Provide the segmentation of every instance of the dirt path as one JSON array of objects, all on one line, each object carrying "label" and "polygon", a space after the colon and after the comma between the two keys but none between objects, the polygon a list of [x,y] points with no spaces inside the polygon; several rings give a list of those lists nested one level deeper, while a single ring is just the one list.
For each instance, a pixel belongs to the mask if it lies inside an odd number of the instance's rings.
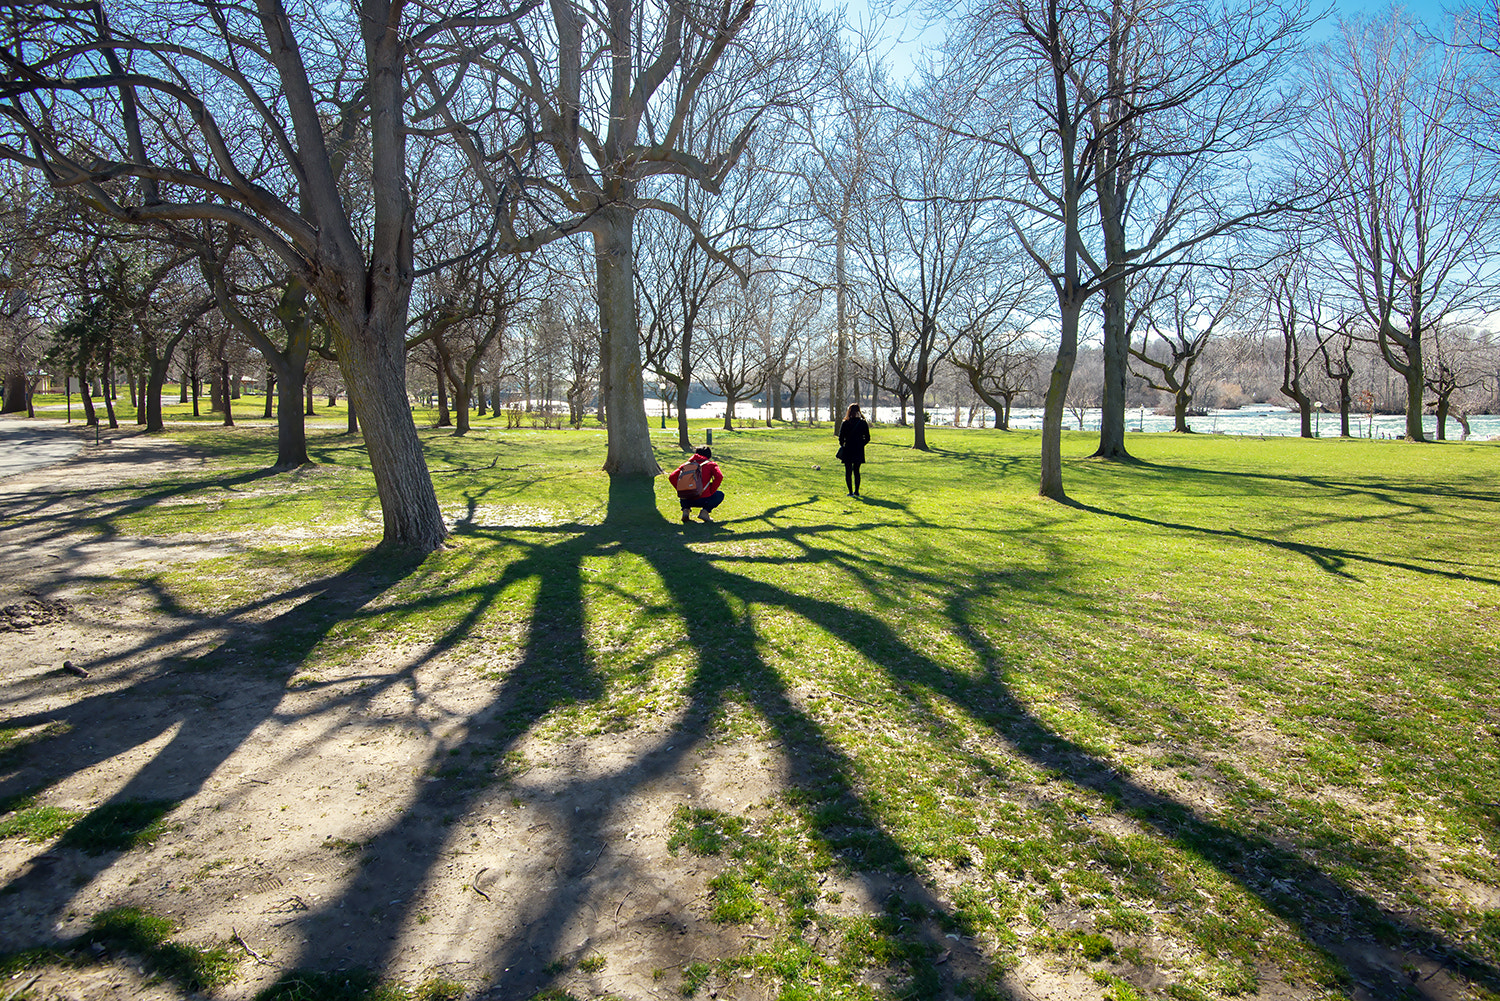
[{"label": "dirt path", "polygon": [[[377,649],[306,684],[235,667],[233,645],[277,632],[313,597],[201,617],[167,607],[148,588],[121,586],[131,570],[233,554],[233,540],[133,539],[96,531],[116,502],[89,496],[91,489],[152,478],[199,460],[177,443],[126,434],[59,464],[0,480],[1,716],[26,745],[0,756],[0,797],[41,789],[38,803],[99,817],[147,805],[165,828],[150,847],[96,853],[61,842],[0,840],[0,949],[48,945],[78,934],[103,909],[131,905],[180,921],[185,942],[232,941],[254,955],[225,995],[250,996],[291,968],[364,969],[413,982],[439,975],[495,997],[526,997],[563,971],[580,993],[675,997],[683,965],[734,953],[763,930],[706,921],[704,860],[666,851],[668,820],[679,803],[742,810],[773,795],[786,767],[773,751],[749,742],[709,745],[675,726],[541,746],[525,734],[508,750],[513,776],[497,782],[491,763],[454,761],[451,753],[495,726],[497,682],[404,648]],[[79,970],[49,969],[29,995],[85,999],[177,993],[168,982],[148,986],[139,970],[120,961]]]}]

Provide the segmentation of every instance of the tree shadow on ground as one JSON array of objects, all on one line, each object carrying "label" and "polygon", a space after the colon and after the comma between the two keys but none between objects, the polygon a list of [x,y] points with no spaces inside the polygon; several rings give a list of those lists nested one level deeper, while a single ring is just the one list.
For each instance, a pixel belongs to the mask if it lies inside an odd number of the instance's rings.
[{"label": "tree shadow on ground", "polygon": [[[471,590],[472,612],[437,641],[435,649],[452,648],[509,586],[534,577],[538,583],[525,650],[466,738],[490,756],[503,757],[520,737],[558,706],[601,697],[606,683],[594,665],[585,626],[585,560],[626,553],[648,562],[660,580],[697,660],[688,682],[686,710],[668,732],[656,736],[628,767],[601,780],[576,780],[569,793],[599,807],[567,817],[551,813],[555,843],[565,846],[549,881],[516,907],[524,916],[511,935],[496,938],[490,996],[519,999],[550,985],[565,926],[588,901],[591,886],[611,873],[598,871],[614,809],[660,776],[682,769],[689,754],[711,739],[711,723],[732,703],[750,708],[761,718],[793,767],[790,778],[817,837],[856,876],[918,871],[922,866],[883,824],[860,778],[860,769],[765,656],[758,617],[790,616],[828,633],[876,666],[915,711],[932,700],[945,700],[1001,739],[1010,752],[1104,799],[1237,883],[1314,947],[1333,957],[1342,974],[1381,997],[1428,992],[1400,974],[1403,961],[1418,954],[1458,979],[1500,988],[1500,973],[1440,931],[1414,924],[1269,838],[1232,829],[1193,807],[1118,774],[1111,765],[1040,721],[1011,691],[1010,674],[1022,667],[1005,662],[974,618],[973,599],[989,586],[1038,586],[1034,574],[1022,584],[991,576],[975,588],[922,569],[897,570],[900,578],[948,588],[953,596],[947,617],[984,670],[977,679],[942,665],[881,619],[833,598],[799,595],[732,570],[737,561],[765,562],[765,558],[700,551],[697,544],[713,537],[691,535],[646,514],[639,485],[626,485],[604,526],[563,528],[566,538],[540,538],[496,580]],[[409,900],[439,863],[448,841],[415,818],[483,808],[484,791],[432,788],[372,844],[373,855],[401,852],[405,865],[399,874],[381,874],[379,894]],[[768,526],[762,516],[752,530],[735,521],[725,526],[737,546],[775,541],[797,551],[784,562],[825,559],[857,563],[861,558],[817,542],[820,533],[843,525]],[[360,960],[376,970],[391,967],[402,917],[376,920]],[[937,968],[938,941],[908,972],[918,995],[956,989],[951,977]],[[913,891],[919,910],[952,923],[954,908],[917,882]],[[363,913],[374,897],[365,888],[325,905]],[[511,532],[469,527],[468,537],[518,544]],[[950,967],[985,975],[984,958],[972,953]],[[310,940],[320,915],[303,918]],[[313,965],[328,960],[312,950],[303,959]]]},{"label": "tree shadow on ground", "polygon": [[[0,891],[0,923],[19,936],[23,925],[30,932],[61,926],[74,892],[114,864],[120,852],[182,802],[200,793],[251,733],[281,712],[285,685],[243,684],[247,678],[289,680],[333,625],[352,616],[419,566],[422,558],[378,547],[339,573],[207,615],[190,613],[175,604],[166,589],[147,586],[178,621],[175,627],[99,656],[81,655],[75,665],[95,677],[88,684],[104,688],[54,709],[8,716],[6,726],[21,730],[45,726],[48,737],[21,757],[20,765],[0,779],[0,801],[21,799],[119,756],[135,754],[145,758],[117,791],[82,817],[51,852],[29,861]],[[36,693],[15,682],[6,685],[4,702],[12,705]],[[109,579],[74,572],[65,583],[73,587],[109,583]],[[93,829],[114,830],[114,842],[86,841],[81,833]],[[280,604],[282,611],[266,619],[259,614]]]},{"label": "tree shadow on ground", "polygon": [[[523,550],[497,577],[433,595],[405,597],[394,611],[418,613],[439,603],[465,602],[465,612],[401,669],[368,679],[377,686],[336,700],[329,706],[357,710],[375,695],[465,642],[511,587],[535,585],[523,647],[488,704],[472,715],[462,744],[482,758],[503,759],[520,738],[557,708],[604,697],[606,682],[594,660],[586,624],[586,560],[628,554],[651,565],[697,659],[687,682],[686,709],[667,732],[655,736],[627,767],[601,780],[579,780],[573,794],[599,807],[570,816],[551,814],[561,851],[547,882],[515,905],[515,932],[495,939],[491,996],[521,999],[548,985],[564,929],[609,870],[600,871],[612,811],[653,780],[677,770],[712,737],[713,722],[732,704],[748,707],[762,719],[792,765],[791,779],[816,836],[855,876],[921,871],[921,863],[885,828],[853,761],[766,655],[758,617],[791,617],[827,632],[875,667],[913,711],[942,699],[1003,740],[1007,751],[1097,794],[1242,885],[1307,941],[1333,955],[1348,976],[1388,995],[1425,988],[1397,981],[1403,948],[1420,953],[1455,977],[1500,990],[1495,969],[1434,929],[1414,925],[1270,839],[1230,829],[1185,804],[1136,783],[1038,719],[1011,690],[1010,675],[1024,666],[1008,663],[987,637],[974,606],[990,587],[1023,587],[1044,601],[1037,577],[958,581],[929,568],[884,568],[903,581],[949,591],[948,620],[984,671],[977,679],[940,663],[880,618],[835,597],[801,595],[733,570],[741,562],[829,560],[843,564],[866,589],[880,587],[860,566],[865,556],[818,541],[825,531],[858,529],[846,523],[778,525],[796,506],[727,527],[738,547],[772,541],[794,553],[783,558],[699,550],[703,538],[681,532],[657,515],[649,483],[624,481],[613,491],[605,524],[510,531],[465,526],[463,544],[505,543]],[[485,785],[433,782],[367,846],[374,863],[338,896],[290,920],[302,931],[301,965],[393,968],[409,909],[378,905],[416,899],[449,850],[451,833],[433,818],[482,810],[491,792]],[[143,670],[134,690],[164,707],[159,716],[107,733],[73,731],[50,742],[53,759],[28,773],[51,782],[130,748],[166,741],[105,807],[140,800],[183,799],[197,791],[251,731],[278,711],[279,697],[196,718],[172,692],[169,673]],[[374,552],[344,572],[275,597],[292,603],[266,631],[234,628],[216,649],[165,666],[166,671],[223,672],[227,690],[242,656],[264,646],[291,672],[304,662],[332,623],[366,614],[367,603],[411,574],[421,561]],[[928,995],[954,989],[952,970],[989,975],[972,942],[939,971],[940,935],[907,970],[910,991]],[[365,922],[357,948],[336,957],[320,950],[319,930],[341,909]],[[35,864],[10,884],[56,920],[68,894],[46,895],[46,864]],[[900,906],[952,921],[953,907],[916,881]],[[96,700],[83,699],[64,711],[68,720],[95,722]],[[47,712],[15,722],[23,727],[59,718]],[[103,856],[89,864],[95,874],[112,863]],[[1273,540],[1246,537],[1242,540],[1285,548]]]},{"label": "tree shadow on ground", "polygon": [[1104,517],[1165,529],[1175,532],[1229,539],[1284,551],[1306,559],[1329,574],[1351,580],[1361,580],[1349,567],[1361,564],[1399,570],[1456,581],[1471,581],[1490,584],[1500,584],[1500,578],[1486,576],[1466,570],[1448,570],[1430,564],[1448,562],[1429,558],[1428,565],[1386,558],[1343,548],[1295,542],[1233,528],[1218,528],[1169,522],[1123,511],[1115,511],[1069,499],[1069,505],[1079,510]]}]

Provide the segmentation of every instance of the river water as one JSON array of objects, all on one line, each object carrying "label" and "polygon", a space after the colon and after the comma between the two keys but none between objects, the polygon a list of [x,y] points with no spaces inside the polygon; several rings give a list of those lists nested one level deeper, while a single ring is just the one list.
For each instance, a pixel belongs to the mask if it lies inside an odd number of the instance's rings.
[{"label": "river water", "polygon": [[[1210,410],[1206,415],[1188,418],[1189,427],[1195,432],[1251,436],[1299,436],[1300,420],[1298,413],[1283,407],[1261,404],[1233,410]],[[1406,432],[1404,415],[1364,414],[1351,414],[1351,433],[1357,437],[1402,438]],[[1169,432],[1173,427],[1173,417],[1135,408],[1127,413],[1128,431]],[[1500,415],[1479,415],[1470,417],[1471,440],[1500,440]],[[1042,408],[1014,408],[1010,425],[1016,429],[1041,429]],[[1315,435],[1335,437],[1339,434],[1339,414],[1314,413]],[[692,418],[723,418],[724,403],[712,403],[688,411]],[[1099,408],[1081,410],[1083,431],[1097,431],[1101,425]],[[764,420],[765,409],[740,403],[736,409],[736,418]],[[930,413],[932,426],[952,426],[955,420],[952,408]],[[894,424],[900,419],[898,409],[881,406],[876,422]],[[972,426],[993,426],[994,416],[990,410],[975,410]],[[1460,440],[1462,427],[1450,416],[1446,433],[1450,440]],[[1079,430],[1078,414],[1070,410],[1065,417],[1065,429]],[[1423,423],[1429,438],[1436,435],[1436,417],[1427,415]],[[967,423],[970,414],[966,408],[960,417]]]}]

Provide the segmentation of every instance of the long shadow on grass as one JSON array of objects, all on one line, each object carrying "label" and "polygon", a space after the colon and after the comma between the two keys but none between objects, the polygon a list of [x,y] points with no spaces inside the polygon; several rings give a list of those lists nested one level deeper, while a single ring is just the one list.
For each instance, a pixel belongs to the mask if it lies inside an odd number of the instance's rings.
[{"label": "long shadow on grass", "polygon": [[1170,797],[1136,783],[1036,718],[1011,692],[1007,677],[1015,670],[986,638],[969,602],[974,595],[958,588],[947,615],[980,661],[986,676],[978,680],[948,669],[906,643],[885,621],[838,603],[793,595],[781,589],[719,570],[705,559],[698,580],[700,592],[719,591],[743,602],[777,607],[800,617],[866,654],[917,707],[932,699],[947,700],[1003,738],[1021,757],[1115,803],[1172,843],[1201,858],[1244,887],[1308,941],[1329,953],[1355,980],[1382,985],[1378,997],[1404,997],[1409,990],[1426,997],[1426,988],[1397,978],[1407,949],[1431,959],[1456,977],[1467,978],[1493,991],[1500,987],[1500,971],[1434,929],[1418,927],[1268,838],[1233,830]]},{"label": "long shadow on grass", "polygon": [[1412,562],[1382,558],[1347,549],[1291,541],[1230,528],[1218,528],[1170,522],[1127,512],[1110,510],[1070,499],[1069,504],[1079,510],[1102,516],[1180,532],[1222,538],[1271,547],[1303,557],[1330,574],[1352,580],[1359,580],[1358,576],[1349,570],[1350,564],[1364,564],[1402,570],[1413,573],[1456,581],[1470,581],[1500,585],[1500,579],[1466,571],[1448,570]]},{"label": "long shadow on grass", "polygon": [[[7,718],[7,726],[23,729],[45,726],[50,734],[17,756],[20,766],[0,781],[0,801],[13,802],[118,756],[136,752],[145,758],[120,789],[77,821],[50,852],[27,863],[0,891],[0,927],[30,927],[41,934],[62,923],[73,892],[113,865],[121,852],[142,846],[161,834],[163,818],[181,802],[202,791],[208,781],[258,727],[277,716],[285,694],[282,684],[307,658],[333,625],[357,613],[371,598],[411,573],[422,561],[408,554],[376,549],[337,574],[252,603],[258,609],[272,602],[291,602],[279,615],[253,627],[235,624],[247,608],[187,619],[171,632],[176,641],[206,633],[207,652],[172,655],[125,672],[103,673],[123,660],[148,654],[164,640],[158,635],[134,650],[95,658],[79,657],[78,666],[100,675],[110,688],[55,709]],[[81,575],[69,583],[88,583]],[[181,675],[195,676],[184,686]]]},{"label": "long shadow on grass", "polygon": [[[492,707],[475,720],[468,743],[498,757],[555,707],[602,695],[604,680],[592,662],[583,622],[583,560],[621,551],[643,558],[656,572],[699,660],[688,687],[688,710],[675,728],[640,750],[629,766],[603,779],[574,779],[570,796],[599,806],[578,814],[547,812],[559,853],[528,899],[516,905],[513,931],[497,937],[492,996],[517,999],[546,986],[554,973],[543,966],[562,952],[566,931],[596,888],[618,875],[616,862],[599,870],[614,810],[655,779],[682,768],[685,757],[707,739],[708,724],[732,702],[752,708],[764,719],[794,765],[793,780],[815,835],[856,871],[912,869],[913,863],[867,801],[856,764],[788,689],[784,677],[759,652],[764,641],[750,613],[794,616],[842,641],[878,668],[919,718],[932,701],[946,701],[1005,740],[1013,752],[1126,810],[1165,840],[1232,878],[1313,945],[1326,950],[1353,979],[1380,984],[1385,997],[1426,988],[1404,984],[1393,974],[1405,956],[1422,954],[1455,975],[1493,988],[1500,983],[1496,970],[1438,932],[1412,924],[1270,839],[1229,828],[1193,808],[1133,781],[1037,719],[1009,690],[1010,666],[985,637],[971,603],[976,594],[927,569],[896,570],[896,576],[914,586],[945,587],[955,595],[947,615],[985,670],[979,679],[956,672],[921,652],[882,619],[835,600],[800,595],[724,568],[759,558],[696,551],[686,535],[658,523],[648,531],[609,523],[551,542],[544,537],[497,579],[462,596],[473,605],[435,646],[441,651],[457,644],[509,586],[536,577],[541,584],[522,661],[510,670]],[[347,915],[373,912],[376,896],[413,900],[445,855],[450,837],[431,827],[431,816],[481,809],[489,795],[477,789],[430,787],[370,847],[377,860],[399,856],[401,865],[367,872],[367,881],[303,921],[306,939],[343,906]],[[757,541],[781,541],[801,551],[796,560],[851,558],[816,541],[824,530],[850,530],[850,524],[734,530],[732,552]],[[359,960],[377,970],[393,967],[403,917],[376,917]],[[942,989],[931,951],[906,970],[918,994]],[[942,915],[947,908],[920,890],[920,908]],[[507,533],[471,528],[472,535],[516,543]],[[983,586],[1023,586],[1001,576]],[[332,958],[309,952],[304,958],[317,964]]]},{"label": "long shadow on grass", "polygon": [[1308,487],[1336,496],[1361,495],[1385,504],[1405,509],[1432,513],[1433,509],[1431,502],[1435,497],[1500,504],[1500,494],[1456,489],[1440,483],[1415,482],[1409,483],[1396,480],[1363,480],[1299,474],[1237,470],[1219,470],[1146,460],[1136,460],[1135,467],[1138,473],[1159,474],[1169,481],[1198,480],[1212,482],[1219,485],[1241,481],[1256,481]]},{"label": "long shadow on grass", "polygon": [[[465,638],[508,589],[531,580],[538,586],[521,661],[510,668],[492,702],[472,718],[466,745],[487,760],[505,757],[519,738],[557,707],[602,697],[605,684],[589,650],[584,623],[584,560],[626,551],[644,558],[661,577],[675,616],[683,621],[688,645],[702,654],[688,685],[686,709],[673,729],[648,743],[627,767],[597,779],[574,779],[564,801],[586,801],[590,808],[569,814],[537,804],[557,853],[536,876],[530,895],[503,917],[515,930],[497,942],[491,996],[522,999],[545,987],[556,973],[547,966],[563,952],[565,932],[600,887],[618,884],[625,861],[599,866],[610,845],[606,833],[621,807],[663,775],[689,770],[688,760],[730,702],[747,705],[764,718],[794,766],[794,781],[808,803],[815,835],[853,867],[905,872],[912,868],[899,845],[883,830],[857,792],[854,766],[788,692],[784,680],[757,652],[759,637],[753,622],[735,611],[730,600],[736,578],[687,546],[688,537],[663,522],[649,496],[628,496],[614,491],[604,526],[564,526],[540,532],[541,539],[496,578],[457,594],[469,607],[419,659],[427,663]],[[300,961],[318,967],[337,961],[385,971],[398,964],[401,931],[409,915],[380,907],[385,900],[416,900],[450,848],[450,836],[432,817],[465,815],[495,800],[486,783],[428,783],[390,826],[367,846],[370,865],[344,894],[299,919],[302,938],[310,944]],[[359,915],[368,924],[355,951],[342,957],[317,952],[318,930],[337,915]],[[923,948],[929,961],[907,967],[906,974],[925,995],[937,990],[940,969],[931,962],[944,943],[940,934]],[[918,886],[896,905],[929,915],[943,912],[939,902]],[[948,943],[956,954],[951,967],[973,972],[982,965],[970,946]],[[468,535],[516,544],[513,534],[469,527]],[[406,610],[454,599],[450,594],[415,600]],[[742,533],[739,538],[795,538],[791,532]]]}]

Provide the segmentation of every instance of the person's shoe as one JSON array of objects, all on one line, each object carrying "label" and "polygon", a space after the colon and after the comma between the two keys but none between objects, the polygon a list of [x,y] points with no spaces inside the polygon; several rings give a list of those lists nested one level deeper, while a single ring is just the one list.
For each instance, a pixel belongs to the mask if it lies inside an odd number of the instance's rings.
[{"label": "person's shoe", "polygon": [[681,517],[681,521],[685,524],[689,523],[691,518],[689,510],[683,510]]},{"label": "person's shoe", "polygon": [[705,509],[700,512],[699,519],[701,522],[708,523],[712,522],[713,520],[708,510]]}]

